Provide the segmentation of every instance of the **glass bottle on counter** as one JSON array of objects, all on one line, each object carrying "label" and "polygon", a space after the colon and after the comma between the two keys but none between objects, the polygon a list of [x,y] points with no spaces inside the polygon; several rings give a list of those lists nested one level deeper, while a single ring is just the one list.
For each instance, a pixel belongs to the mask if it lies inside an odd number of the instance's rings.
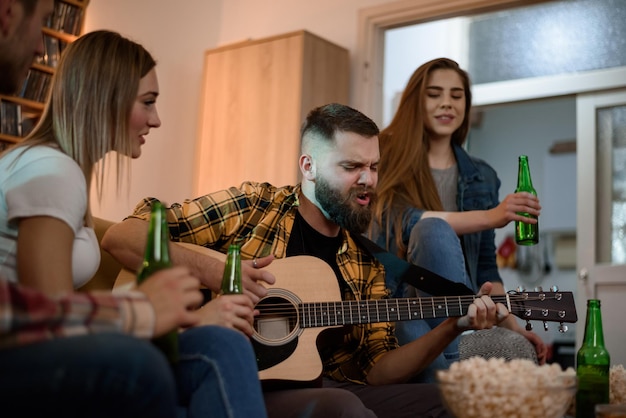
[{"label": "glass bottle on counter", "polygon": [[600,299],[589,299],[587,303],[587,312],[584,337],[581,347],[577,353],[576,362],[576,370],[578,381],[578,387],[576,397],[576,418],[589,418],[595,416],[595,405],[609,403],[609,378],[610,356],[604,345]]}]

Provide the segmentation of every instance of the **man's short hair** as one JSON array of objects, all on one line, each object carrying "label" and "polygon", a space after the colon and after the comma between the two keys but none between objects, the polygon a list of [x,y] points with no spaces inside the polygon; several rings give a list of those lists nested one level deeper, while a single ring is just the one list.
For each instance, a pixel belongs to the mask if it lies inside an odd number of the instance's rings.
[{"label": "man's short hair", "polygon": [[349,132],[358,134],[367,137],[378,136],[379,130],[377,126],[372,120],[362,113],[348,106],[336,103],[332,103],[318,107],[310,111],[301,129],[301,140],[307,135],[312,135],[316,137],[321,137],[327,140],[332,141],[336,132]]}]

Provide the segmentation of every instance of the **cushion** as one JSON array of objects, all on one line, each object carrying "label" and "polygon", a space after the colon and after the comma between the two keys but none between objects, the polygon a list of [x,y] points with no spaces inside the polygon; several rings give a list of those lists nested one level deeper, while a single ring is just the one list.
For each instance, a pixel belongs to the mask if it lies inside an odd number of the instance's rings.
[{"label": "cushion", "polygon": [[517,332],[501,327],[494,327],[490,329],[476,331],[462,335],[459,343],[460,361],[471,357],[478,356],[485,358],[503,358],[507,360],[516,359],[527,359],[538,363],[536,352],[534,345],[523,336]]}]

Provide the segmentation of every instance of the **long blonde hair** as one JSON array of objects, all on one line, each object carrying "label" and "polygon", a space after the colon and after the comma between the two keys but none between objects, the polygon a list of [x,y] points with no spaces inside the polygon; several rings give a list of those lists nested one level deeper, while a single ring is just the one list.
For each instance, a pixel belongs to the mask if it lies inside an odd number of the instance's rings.
[{"label": "long blonde hair", "polygon": [[[84,35],[69,45],[63,52],[53,79],[48,99],[39,123],[19,146],[29,147],[37,145],[55,146],[74,159],[81,168],[86,179],[89,202],[92,176],[95,176],[98,201],[101,199],[105,173],[106,154],[113,150],[117,151],[117,190],[121,187],[123,173],[128,171],[132,143],[129,134],[129,121],[133,105],[137,96],[140,80],[157,65],[149,52],[142,46],[112,31],[96,31]],[[89,205],[85,217],[87,223],[91,223],[91,213]]]},{"label": "long blonde hair", "polygon": [[438,58],[421,65],[411,76],[401,97],[397,112],[388,127],[382,130],[379,137],[381,158],[379,166],[378,201],[374,211],[374,218],[381,229],[387,232],[387,238],[392,227],[395,234],[395,242],[401,256],[406,256],[406,248],[402,240],[402,209],[406,207],[416,207],[421,209],[439,211],[444,210],[432,177],[428,160],[429,140],[425,125],[426,112],[425,107],[426,88],[429,77],[435,70],[446,69],[454,70],[461,78],[464,87],[466,104],[463,123],[452,135],[452,143],[463,145],[469,129],[469,115],[471,103],[470,77],[455,61],[445,58]]}]

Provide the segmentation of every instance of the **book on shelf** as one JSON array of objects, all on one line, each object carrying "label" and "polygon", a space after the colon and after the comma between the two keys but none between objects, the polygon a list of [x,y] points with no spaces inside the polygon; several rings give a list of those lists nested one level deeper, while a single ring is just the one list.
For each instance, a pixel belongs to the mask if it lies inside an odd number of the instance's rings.
[{"label": "book on shelf", "polygon": [[15,136],[21,136],[21,106],[18,104],[10,101],[0,100],[0,133]]},{"label": "book on shelf", "polygon": [[26,99],[41,102],[45,102],[51,82],[52,74],[32,68],[31,68],[23,84],[18,96]]},{"label": "book on shelf", "polygon": [[45,26],[57,31],[77,36],[79,35],[82,27],[83,13],[83,8],[58,0],[55,1],[54,10],[48,19]]},{"label": "book on shelf", "polygon": [[61,54],[68,43],[60,39],[49,35],[45,34],[43,35],[44,43],[44,53],[38,61],[39,64],[45,65],[54,68],[56,67]]}]

